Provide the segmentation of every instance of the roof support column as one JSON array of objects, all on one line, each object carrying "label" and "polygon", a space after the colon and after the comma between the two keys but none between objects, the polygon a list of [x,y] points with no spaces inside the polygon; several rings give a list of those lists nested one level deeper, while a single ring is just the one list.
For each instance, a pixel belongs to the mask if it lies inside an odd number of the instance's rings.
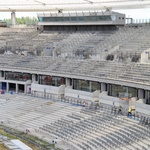
[{"label": "roof support column", "polygon": [[11,14],[11,22],[12,26],[15,26],[16,24],[16,16],[15,11],[12,11]]},{"label": "roof support column", "polygon": [[7,81],[6,86],[6,91],[8,94],[9,90],[9,83]]},{"label": "roof support column", "polygon": [[18,86],[19,86],[16,82],[16,93],[18,93]]},{"label": "roof support column", "polygon": [[25,83],[24,88],[24,93],[27,94],[27,85]]}]

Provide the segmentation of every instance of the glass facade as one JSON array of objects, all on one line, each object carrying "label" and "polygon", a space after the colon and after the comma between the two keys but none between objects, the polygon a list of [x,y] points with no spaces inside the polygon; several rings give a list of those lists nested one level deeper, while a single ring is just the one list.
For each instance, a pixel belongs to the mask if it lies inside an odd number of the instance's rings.
[{"label": "glass facade", "polygon": [[5,79],[8,80],[14,80],[23,81],[32,80],[32,75],[27,73],[23,73],[11,72],[6,72],[5,75]]},{"label": "glass facade", "polygon": [[48,76],[44,75],[40,75],[39,78],[39,84],[48,85],[55,86],[59,86],[63,84],[65,84],[65,78],[61,77]]},{"label": "glass facade", "polygon": [[144,97],[146,101],[147,102],[145,103],[150,105],[150,91],[149,90],[145,90]]},{"label": "glass facade", "polygon": [[100,90],[100,83],[98,82],[83,80],[73,79],[73,89],[78,90],[90,92],[93,92],[97,90]]},{"label": "glass facade", "polygon": [[[38,17],[39,22],[63,22],[68,21],[66,22],[70,21],[73,22],[82,21],[86,22],[87,21],[111,21],[112,19],[111,15],[107,15],[103,16],[74,16],[60,17]],[[113,16],[113,20],[115,19]]]},{"label": "glass facade", "polygon": [[108,94],[109,96],[120,97],[124,97],[128,98],[137,97],[138,93],[138,90],[136,88],[124,86],[112,84],[108,84]]},{"label": "glass facade", "polygon": [[117,18],[117,15],[112,15],[111,18],[114,22]]}]

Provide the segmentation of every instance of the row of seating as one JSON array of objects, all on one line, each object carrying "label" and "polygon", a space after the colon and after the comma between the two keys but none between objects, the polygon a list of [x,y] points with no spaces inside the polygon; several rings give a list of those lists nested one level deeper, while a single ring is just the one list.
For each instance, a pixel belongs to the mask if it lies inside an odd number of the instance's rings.
[{"label": "row of seating", "polygon": [[[94,150],[105,149],[103,150],[112,149],[119,149],[121,150],[127,148],[125,149],[129,149],[132,147],[134,150],[139,148],[144,150],[145,149],[149,150],[148,149],[149,146],[146,142],[145,145],[141,144],[138,144],[139,141],[145,139],[145,143],[147,138],[149,139],[150,135],[149,128],[145,127],[147,126],[142,126],[137,123],[133,122],[129,122],[126,119],[119,116],[115,116],[109,113],[106,113],[104,109],[103,110],[103,111],[98,112],[98,111],[94,114],[93,115],[93,110],[88,110],[89,111],[91,111],[92,116],[74,123],[73,121],[68,125],[62,123],[60,119],[59,122],[55,122],[55,125],[51,127],[49,125],[41,127],[39,128],[42,130],[49,133],[54,135],[61,139],[69,142],[74,144],[73,145],[78,149],[82,149],[84,150],[89,149]],[[88,111],[86,110],[88,109],[84,109],[81,111]],[[76,120],[76,117],[72,119]]]},{"label": "row of seating", "polygon": [[68,74],[89,76],[101,78],[117,78],[121,80],[126,80],[140,82],[145,82],[145,83],[149,82],[149,68],[148,64],[132,63],[126,63],[128,64],[122,63],[105,61],[81,60],[76,60],[72,61],[72,59],[55,58],[55,59],[51,57],[37,57],[27,56],[7,55],[1,55],[0,60],[0,66],[3,67],[18,69],[19,68],[24,69],[41,70],[49,72],[62,73]]},{"label": "row of seating", "polygon": [[17,49],[18,51],[22,45],[31,39],[38,34],[38,33],[35,28],[6,28],[2,28],[0,35],[0,41],[4,43],[1,46],[0,44],[0,49],[2,50],[4,49],[6,51],[13,51],[11,52],[16,53]]},{"label": "row of seating", "polygon": [[[118,29],[119,30],[96,31],[75,31],[77,32],[70,31],[66,32],[66,31],[59,32],[57,31],[53,31],[46,33],[40,33],[33,28],[27,28],[21,29],[17,28],[13,29],[14,28],[10,28],[3,30],[0,34],[0,41],[6,41],[4,45],[9,50],[16,53],[17,50],[19,53],[25,51],[34,53],[34,55],[43,55],[43,51],[47,49],[53,52],[50,54],[54,57],[60,57],[77,58],[81,59],[82,58],[86,59],[91,58],[94,56],[103,59],[105,58],[107,54],[111,54],[115,55],[115,59],[122,57],[119,55],[131,55],[135,54],[140,55],[141,52],[149,48],[149,26],[140,26],[136,28],[134,27],[125,26]],[[119,44],[119,50],[114,50],[113,47],[117,46]]]},{"label": "row of seating", "polygon": [[89,107],[85,107],[75,106],[69,103],[65,103],[60,101],[55,101],[33,97],[20,95],[12,95],[12,97],[7,94],[2,94],[0,97],[0,111],[1,121],[6,125],[13,127],[22,131],[25,131],[25,129],[29,129],[32,134],[34,130],[39,131],[40,136],[53,137],[57,138],[58,140],[63,142],[64,146],[76,150],[84,150],[88,149],[93,150],[98,150],[100,149],[105,150],[109,149],[120,150],[130,149],[134,150],[138,149],[142,150],[148,150],[150,138],[149,124],[146,123],[141,119],[127,118],[127,116],[118,115],[111,112],[111,106],[102,104],[96,109]]},{"label": "row of seating", "polygon": [[141,27],[136,28],[138,29],[134,29],[135,33],[130,36],[132,37],[128,40],[126,40],[124,44],[120,45],[120,48],[116,51],[111,54],[118,55],[115,57],[119,56],[117,57],[123,57],[123,58],[128,55],[127,59],[129,57],[133,57],[134,55],[139,56],[140,56],[142,52],[150,47],[149,38],[149,32],[150,34],[149,26],[143,26]]}]

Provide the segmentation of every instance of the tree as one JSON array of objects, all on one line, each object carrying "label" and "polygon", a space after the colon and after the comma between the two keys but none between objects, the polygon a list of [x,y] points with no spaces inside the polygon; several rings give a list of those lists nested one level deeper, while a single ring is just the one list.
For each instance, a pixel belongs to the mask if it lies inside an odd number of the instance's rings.
[{"label": "tree", "polygon": [[[38,21],[36,17],[31,17],[33,18],[29,17],[23,17],[19,18],[16,18],[16,23],[18,24],[22,24],[33,25],[37,24]],[[7,22],[7,24],[11,24],[11,19],[4,19],[3,21]]]}]

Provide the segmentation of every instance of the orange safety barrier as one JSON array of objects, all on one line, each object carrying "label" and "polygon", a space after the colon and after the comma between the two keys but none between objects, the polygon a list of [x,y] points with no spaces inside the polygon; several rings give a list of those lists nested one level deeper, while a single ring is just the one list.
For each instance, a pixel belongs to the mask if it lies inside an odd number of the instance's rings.
[{"label": "orange safety barrier", "polygon": [[129,100],[127,101],[131,100],[131,98],[127,98],[123,97],[119,99],[122,100]]}]

